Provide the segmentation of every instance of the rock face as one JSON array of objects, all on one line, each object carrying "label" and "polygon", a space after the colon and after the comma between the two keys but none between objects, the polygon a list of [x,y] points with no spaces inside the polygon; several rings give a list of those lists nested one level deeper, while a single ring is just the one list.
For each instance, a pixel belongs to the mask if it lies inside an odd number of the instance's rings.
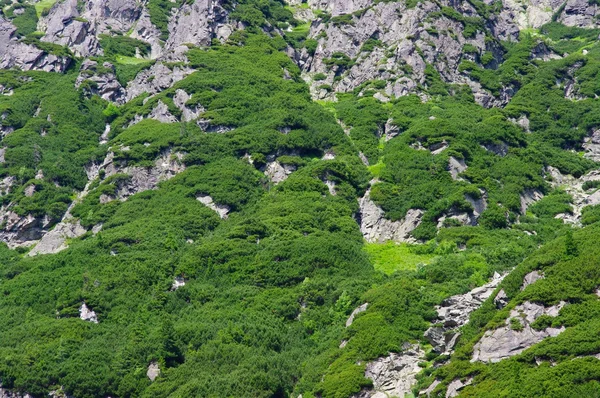
[{"label": "rock face", "polygon": [[274,184],[277,184],[286,180],[290,174],[296,170],[296,166],[292,165],[283,165],[277,161],[274,161],[267,163],[265,168],[264,173],[267,177],[269,177]]},{"label": "rock face", "polygon": [[125,101],[125,90],[118,81],[115,74],[114,66],[106,61],[100,68],[96,61],[86,60],[82,63],[79,75],[75,84],[78,89],[85,84],[85,90],[88,95],[97,95],[106,100],[122,105]]},{"label": "rock face", "polygon": [[193,72],[193,70],[184,66],[174,66],[170,68],[162,62],[158,62],[150,68],[139,73],[134,80],[127,85],[127,89],[126,100],[128,101],[138,96],[143,93],[147,93],[152,95],[170,87]]},{"label": "rock face", "polygon": [[169,179],[185,170],[182,160],[184,155],[181,153],[173,153],[170,151],[166,151],[155,160],[154,166],[150,167],[130,166],[123,166],[114,160],[114,156],[111,152],[109,154],[99,169],[105,171],[105,177],[109,177],[116,174],[126,174],[131,177],[119,184],[117,191],[116,198],[109,198],[110,200],[114,199],[125,200],[131,195],[148,190],[156,189],[159,183]]},{"label": "rock face", "polygon": [[425,352],[417,345],[405,344],[401,353],[392,353],[386,357],[381,358],[367,364],[366,369],[365,376],[373,381],[373,390],[363,390],[353,398],[368,398],[372,397],[379,398],[390,396],[391,397],[403,397],[407,394],[411,394],[411,389],[416,383],[416,376],[423,369],[418,365],[425,359]]},{"label": "rock face", "polygon": [[437,322],[425,332],[425,338],[433,345],[436,352],[446,354],[450,354],[460,335],[458,329],[468,323],[470,314],[477,309],[489,298],[505,277],[495,273],[492,280],[488,283],[465,294],[450,297],[442,302],[442,304],[436,308],[439,321]]},{"label": "rock face", "polygon": [[368,242],[377,242],[381,243],[386,241],[405,242],[416,242],[411,236],[411,232],[420,224],[424,211],[417,209],[412,209],[408,211],[404,220],[400,221],[393,221],[386,219],[384,211],[371,200],[370,195],[370,188],[359,201],[360,213],[360,228],[363,235]]},{"label": "rock face", "polygon": [[67,57],[50,54],[32,45],[26,44],[18,40],[16,36],[16,28],[0,14],[0,69],[9,69],[15,67],[25,71],[34,70],[63,73],[70,65],[72,61],[71,58]]},{"label": "rock face", "polygon": [[538,190],[534,189],[526,189],[520,196],[521,214],[525,214],[529,206],[530,206],[543,198],[544,196],[542,192]]},{"label": "rock face", "polygon": [[[554,317],[558,315],[560,310],[566,304],[562,302],[557,305],[545,308],[544,306],[534,303],[526,302],[517,306],[510,312],[510,316],[506,321],[504,326],[494,330],[487,331],[478,343],[475,345],[471,362],[479,361],[484,362],[498,362],[506,358],[519,354],[528,348],[548,337],[554,337],[563,332],[566,328],[549,328],[539,331],[532,328],[531,324],[542,315],[546,315]],[[513,323],[518,322],[519,326],[516,329]]]},{"label": "rock face", "polygon": [[87,306],[86,303],[82,303],[82,304],[79,310],[80,314],[80,319],[94,323],[98,323],[98,319],[96,313]]},{"label": "rock face", "polygon": [[67,239],[73,239],[82,236],[88,231],[84,228],[83,228],[78,220],[69,220],[57,224],[56,227],[44,235],[41,239],[28,254],[30,256],[34,256],[40,254],[54,254],[66,249],[68,247],[66,244]]},{"label": "rock face", "polygon": [[583,188],[585,182],[600,181],[600,171],[593,170],[578,179],[570,175],[562,175],[559,170],[550,166],[546,168],[546,172],[552,179],[551,184],[553,188],[560,188],[572,196],[573,200],[572,205],[572,212],[557,215],[556,218],[560,218],[566,223],[580,225],[582,211],[584,207],[600,204],[600,191],[595,189],[585,190]]},{"label": "rock face", "polygon": [[347,327],[351,326],[353,322],[355,317],[359,314],[366,311],[368,307],[368,303],[365,303],[360,306],[353,310],[353,311],[347,320],[345,324],[346,328]]},{"label": "rock face", "polygon": [[157,362],[152,362],[149,366],[147,372],[147,377],[152,381],[153,381],[161,374],[159,366]]},{"label": "rock face", "polygon": [[228,12],[220,5],[221,1],[217,0],[198,0],[190,4],[186,4],[177,10],[170,22],[169,27],[170,36],[165,45],[166,50],[176,55],[187,51],[187,44],[191,44],[197,46],[209,46],[214,37],[222,41],[226,40],[233,31],[233,27],[228,24]]},{"label": "rock face", "polygon": [[228,214],[231,210],[228,206],[216,204],[213,200],[211,196],[205,195],[199,195],[195,198],[209,208],[217,213],[221,219],[228,219]]}]

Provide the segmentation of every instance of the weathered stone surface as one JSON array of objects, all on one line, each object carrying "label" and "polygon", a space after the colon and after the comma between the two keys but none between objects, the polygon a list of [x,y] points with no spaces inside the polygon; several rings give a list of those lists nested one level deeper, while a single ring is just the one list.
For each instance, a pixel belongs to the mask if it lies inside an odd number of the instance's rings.
[{"label": "weathered stone surface", "polygon": [[79,309],[80,317],[80,319],[94,323],[98,323],[98,319],[96,313],[87,306],[85,302],[84,302]]},{"label": "weathered stone surface", "polygon": [[551,184],[553,188],[558,188],[562,189],[567,193],[571,195],[573,199],[571,212],[557,215],[556,218],[562,219],[566,223],[580,225],[581,214],[584,207],[600,204],[600,190],[593,189],[585,191],[582,186],[589,181],[600,181],[600,171],[596,170],[592,170],[580,178],[576,178],[571,175],[564,175],[556,168],[548,166],[545,171],[551,178]]},{"label": "weathered stone surface", "polygon": [[453,398],[457,396],[458,396],[460,390],[469,385],[472,384],[473,380],[471,377],[463,382],[459,379],[454,380],[448,385],[447,390],[445,397],[448,398]]},{"label": "weathered stone surface", "polygon": [[148,118],[159,121],[163,123],[177,123],[178,119],[170,112],[168,107],[165,103],[160,100],[159,99],[157,104],[150,114]]},{"label": "weathered stone surface", "polygon": [[9,69],[15,67],[26,71],[33,70],[37,70],[49,72],[64,72],[72,62],[71,58],[49,54],[42,50],[34,46],[23,43],[17,40],[16,33],[16,28],[0,14],[0,69]]},{"label": "weathered stone surface", "polygon": [[544,196],[542,192],[536,189],[526,189],[520,194],[521,214],[525,214],[527,210],[530,206],[543,198]]},{"label": "weathered stone surface", "polygon": [[209,208],[217,213],[221,219],[228,219],[228,213],[232,210],[228,207],[230,206],[216,204],[213,200],[211,196],[207,195],[199,195],[195,198]]},{"label": "weathered stone surface", "polygon": [[[543,315],[555,317],[559,314],[560,309],[566,304],[563,302],[551,307],[545,307],[539,304],[526,302],[515,307],[510,313],[509,318],[505,321],[505,325],[497,329],[487,331],[478,343],[475,345],[471,362],[479,361],[484,362],[498,362],[506,358],[519,354],[533,345],[538,343],[548,337],[554,337],[563,332],[566,328],[548,328],[540,331],[533,329],[530,325],[538,318]],[[521,324],[523,330],[513,330],[511,327],[511,319],[517,319]]]},{"label": "weathered stone surface", "polygon": [[384,211],[371,200],[370,195],[370,188],[359,201],[360,215],[360,228],[363,235],[368,242],[383,242],[387,241],[404,242],[416,242],[411,236],[411,232],[420,224],[424,211],[417,209],[409,209],[403,221],[392,221],[386,218]]},{"label": "weathered stone surface", "polygon": [[492,280],[487,284],[472,290],[466,294],[453,296],[443,301],[441,305],[436,308],[439,321],[425,332],[425,337],[434,347],[436,352],[450,354],[459,337],[458,329],[468,323],[470,314],[477,309],[488,299],[506,276],[495,273]]},{"label": "weathered stone surface", "polygon": [[177,89],[174,97],[173,98],[174,103],[182,113],[182,121],[187,122],[192,121],[198,118],[205,110],[201,105],[197,105],[192,108],[188,107],[187,102],[193,97],[187,94],[183,89]]},{"label": "weathered stone surface", "polygon": [[175,277],[171,287],[171,291],[174,291],[186,285],[186,282],[184,278],[180,276],[176,277]]},{"label": "weathered stone surface", "polygon": [[40,254],[54,254],[66,249],[68,247],[66,243],[67,239],[73,239],[82,236],[88,231],[84,228],[83,228],[78,220],[70,220],[68,221],[63,221],[58,224],[50,231],[44,235],[41,239],[28,254],[30,256],[34,256]]},{"label": "weathered stone surface", "polygon": [[534,283],[539,280],[544,278],[544,275],[539,271],[535,270],[525,275],[522,286],[521,285],[521,290],[523,290],[528,286]]},{"label": "weathered stone surface", "polygon": [[272,161],[266,164],[264,172],[265,175],[270,178],[273,183],[277,184],[286,180],[290,174],[296,170],[296,166],[292,165],[283,165],[277,161]]},{"label": "weathered stone surface", "polygon": [[353,398],[400,397],[411,393],[411,389],[416,383],[416,375],[421,372],[422,368],[417,364],[425,359],[425,352],[417,345],[405,344],[400,353],[391,353],[387,356],[368,363],[366,367],[365,376],[373,381],[373,388],[363,390]]},{"label": "weathered stone surface", "polygon": [[106,61],[99,69],[97,62],[89,60],[85,60],[82,64],[79,75],[75,84],[77,88],[81,87],[83,83],[87,81],[92,84],[86,84],[88,95],[97,95],[106,100],[122,105],[125,101],[125,90],[118,81],[115,74],[114,66]]},{"label": "weathered stone surface", "polygon": [[133,81],[129,82],[126,89],[127,93],[126,98],[128,101],[144,93],[147,93],[153,95],[165,89],[169,88],[177,82],[182,80],[187,76],[193,72],[193,70],[184,66],[174,66],[171,69],[162,62],[157,62],[151,67],[139,73]]},{"label": "weathered stone surface", "polygon": [[159,366],[157,362],[152,362],[149,366],[146,374],[148,378],[152,381],[153,381],[159,376],[161,372]]},{"label": "weathered stone surface", "polygon": [[191,4],[186,4],[179,8],[175,13],[169,24],[169,38],[165,45],[166,50],[172,54],[185,53],[188,48],[186,44],[201,46],[208,46],[214,37],[222,41],[226,40],[233,31],[233,27],[228,24],[228,12],[220,5],[221,1],[217,0],[197,0]]},{"label": "weathered stone surface", "polygon": [[462,172],[466,171],[467,167],[466,163],[465,163],[464,159],[458,159],[452,156],[450,157],[449,158],[449,162],[448,169],[451,175],[454,180],[458,180],[461,179],[457,176]]},{"label": "weathered stone surface", "polygon": [[345,324],[346,328],[347,327],[351,326],[356,316],[361,313],[366,311],[368,307],[368,303],[365,303],[360,306],[353,310],[353,311],[347,320]]}]

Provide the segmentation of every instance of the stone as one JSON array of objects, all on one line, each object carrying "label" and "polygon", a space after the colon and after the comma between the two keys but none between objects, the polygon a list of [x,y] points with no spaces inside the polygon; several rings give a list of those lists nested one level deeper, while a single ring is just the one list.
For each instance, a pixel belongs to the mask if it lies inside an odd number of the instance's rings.
[{"label": "stone", "polygon": [[539,280],[544,278],[544,275],[539,271],[535,270],[525,275],[522,286],[521,287],[521,291],[525,289],[528,286],[534,283]]},{"label": "stone", "polygon": [[416,375],[423,370],[418,364],[425,360],[425,352],[417,345],[405,344],[400,353],[391,353],[387,356],[368,363],[366,366],[365,376],[373,381],[373,389],[365,390],[354,397],[360,398],[367,397],[403,397],[407,394],[411,393],[412,388],[416,383]]},{"label": "stone", "polygon": [[79,309],[80,317],[82,320],[94,323],[98,323],[98,319],[96,313],[87,306],[85,302],[84,302]]},{"label": "stone", "polygon": [[496,308],[501,309],[505,307],[508,303],[508,298],[503,288],[498,293],[494,299],[494,303],[496,307]]},{"label": "stone", "polygon": [[543,198],[544,194],[540,190],[536,189],[526,189],[520,194],[521,214],[525,214],[527,210],[530,206]]},{"label": "stone", "polygon": [[[474,346],[471,362],[481,361],[494,363],[518,354],[548,337],[555,337],[564,331],[566,327],[554,328],[551,327],[540,331],[533,329],[530,325],[538,318],[543,315],[556,317],[561,309],[565,306],[565,301],[554,306],[548,307],[535,303],[525,302],[512,309],[509,316],[505,321],[505,325],[496,329],[486,331],[483,337]],[[520,320],[523,330],[513,330],[510,326],[510,319],[515,318]]]},{"label": "stone", "polygon": [[58,224],[50,231],[44,235],[41,239],[28,254],[28,256],[35,256],[41,254],[54,254],[64,250],[68,247],[66,243],[67,239],[73,239],[83,235],[88,231],[80,224],[79,220],[70,220],[66,221],[62,221]]},{"label": "stone", "polygon": [[231,210],[229,206],[216,204],[213,200],[211,196],[207,195],[199,195],[195,198],[209,208],[217,213],[221,219],[228,219],[228,214]]},{"label": "stone", "polygon": [[267,177],[269,177],[274,184],[278,184],[286,180],[290,174],[296,170],[296,165],[283,165],[277,161],[273,161],[266,164],[265,168],[264,173]]},{"label": "stone", "polygon": [[152,362],[148,367],[146,375],[152,382],[156,380],[156,379],[160,374],[161,373],[159,365],[157,362]]},{"label": "stone", "polygon": [[106,100],[120,105],[125,102],[125,90],[118,81],[115,72],[114,66],[106,61],[101,68],[98,67],[97,62],[89,60],[85,60],[82,64],[79,75],[76,81],[75,86],[79,89],[85,82],[89,82],[84,86],[88,96],[97,95]]},{"label": "stone", "polygon": [[149,117],[150,119],[154,119],[163,123],[177,123],[178,119],[172,115],[167,106],[162,100],[158,100],[157,104],[150,114]]},{"label": "stone", "polygon": [[453,180],[457,180],[461,179],[457,176],[462,172],[466,171],[467,167],[466,163],[465,163],[464,159],[458,159],[452,156],[449,157],[449,162],[448,169],[451,175]]},{"label": "stone", "polygon": [[452,296],[444,300],[441,305],[436,307],[438,320],[425,332],[424,336],[432,345],[435,351],[441,354],[451,354],[454,347],[457,341],[460,337],[459,328],[468,323],[470,314],[481,306],[486,300],[490,298],[495,290],[500,284],[506,275],[502,275],[495,273],[491,281],[484,285],[461,295]]},{"label": "stone", "polygon": [[185,279],[183,277],[179,276],[177,277],[175,277],[171,287],[171,291],[174,291],[186,285]]},{"label": "stone", "polygon": [[366,311],[369,303],[365,303],[360,306],[354,309],[349,317],[346,322],[345,325],[347,327],[351,326],[356,316],[361,313]]},{"label": "stone", "polygon": [[411,232],[419,226],[424,212],[419,209],[410,209],[402,221],[391,221],[385,217],[385,212],[370,199],[370,187],[363,197],[359,201],[360,216],[359,220],[361,232],[366,240],[371,243],[391,241],[415,243],[415,239],[411,237]]},{"label": "stone", "polygon": [[474,379],[470,378],[463,383],[460,379],[456,379],[454,380],[448,385],[447,390],[445,397],[448,398],[452,398],[456,397],[459,393],[460,390],[469,385],[472,384],[473,380]]}]

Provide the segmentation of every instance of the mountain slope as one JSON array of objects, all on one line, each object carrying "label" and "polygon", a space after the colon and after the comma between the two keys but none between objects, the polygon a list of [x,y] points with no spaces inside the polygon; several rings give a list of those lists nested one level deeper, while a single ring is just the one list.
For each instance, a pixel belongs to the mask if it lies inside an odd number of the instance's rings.
[{"label": "mountain slope", "polygon": [[595,322],[598,259],[593,245],[598,234],[600,127],[597,77],[600,66],[596,4],[578,0],[542,3],[337,0],[323,1],[196,0],[0,2],[0,196],[0,396],[132,397],[209,396],[377,397],[410,394],[436,396],[565,396],[573,391],[582,396],[598,394],[598,353]]}]

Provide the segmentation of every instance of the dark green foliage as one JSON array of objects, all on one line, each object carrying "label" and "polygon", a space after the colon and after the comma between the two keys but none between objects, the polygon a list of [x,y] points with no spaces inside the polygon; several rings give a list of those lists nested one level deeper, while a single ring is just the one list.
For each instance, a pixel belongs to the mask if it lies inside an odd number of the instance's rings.
[{"label": "dark green foliage", "polygon": [[136,56],[137,51],[140,55],[144,56],[148,54],[150,50],[150,46],[149,44],[139,40],[124,36],[118,36],[100,35],[100,43],[104,51],[105,56],[111,57],[116,55],[120,55],[132,57]]}]

